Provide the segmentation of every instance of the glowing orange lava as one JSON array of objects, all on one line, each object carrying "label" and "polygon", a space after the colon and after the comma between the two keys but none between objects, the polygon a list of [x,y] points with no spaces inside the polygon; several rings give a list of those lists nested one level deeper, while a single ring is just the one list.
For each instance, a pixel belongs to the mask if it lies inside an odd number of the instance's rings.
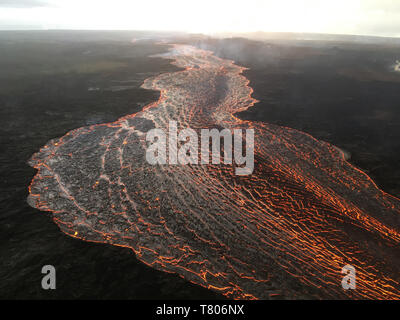
[{"label": "glowing orange lava", "polygon": [[[53,219],[66,234],[85,240],[105,243],[132,248],[140,260],[157,269],[178,274],[188,280],[236,299],[267,299],[278,295],[283,298],[309,298],[400,299],[399,245],[400,200],[382,192],[368,176],[348,163],[335,147],[296,130],[259,122],[242,121],[233,115],[252,106],[256,101],[245,77],[241,74],[244,69],[231,61],[218,58],[210,52],[183,45],[175,45],[165,57],[174,59],[174,64],[185,69],[183,71],[163,74],[146,80],[142,87],[161,91],[160,99],[136,114],[124,117],[115,122],[76,129],[50,142],[31,158],[30,164],[39,170],[30,187],[29,203],[38,209],[52,212]],[[153,127],[166,129],[170,120],[176,120],[179,127],[244,129],[253,128],[255,132],[255,170],[251,176],[235,176],[231,165],[176,165],[150,166],[145,159],[145,133]],[[342,266],[352,264],[357,269],[357,289],[345,291],[341,286]]]}]

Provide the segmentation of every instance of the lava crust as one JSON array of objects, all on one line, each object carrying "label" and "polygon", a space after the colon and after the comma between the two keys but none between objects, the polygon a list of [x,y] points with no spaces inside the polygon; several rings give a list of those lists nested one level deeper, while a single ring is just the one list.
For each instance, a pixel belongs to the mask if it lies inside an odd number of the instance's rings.
[{"label": "lava crust", "polygon": [[[165,56],[184,71],[163,74],[145,81],[142,87],[160,91],[160,99],[144,108],[141,112],[123,117],[116,122],[79,128],[51,141],[32,157],[29,164],[39,170],[29,188],[28,204],[40,210],[50,211],[54,220],[65,234],[84,240],[104,243],[131,248],[142,262],[162,271],[176,273],[186,279],[235,299],[303,298],[336,299],[400,299],[400,254],[399,250],[400,200],[380,191],[368,176],[348,163],[337,148],[300,131],[259,122],[242,121],[233,115],[256,104],[247,80],[241,73],[244,69],[231,61],[218,58],[211,52],[184,45],[174,45]],[[236,176],[231,165],[149,165],[146,161],[146,132],[154,127],[168,131],[169,120],[177,121],[179,128],[199,128],[255,129],[255,169],[251,176]],[[355,266],[357,273],[357,289],[345,291],[341,285],[342,267],[348,264]]]}]

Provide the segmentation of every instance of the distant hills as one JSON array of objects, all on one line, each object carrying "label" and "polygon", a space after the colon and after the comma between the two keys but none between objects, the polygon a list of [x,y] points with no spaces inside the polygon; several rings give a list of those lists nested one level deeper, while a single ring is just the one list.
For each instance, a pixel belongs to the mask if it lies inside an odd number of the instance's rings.
[{"label": "distant hills", "polygon": [[313,33],[300,33],[278,32],[266,32],[258,31],[260,32],[242,33],[221,33],[213,36],[224,37],[226,38],[231,37],[242,37],[254,40],[272,40],[315,41],[349,42],[354,42],[370,44],[389,44],[391,45],[396,44],[400,45],[400,38],[371,36],[355,35],[325,34]]}]

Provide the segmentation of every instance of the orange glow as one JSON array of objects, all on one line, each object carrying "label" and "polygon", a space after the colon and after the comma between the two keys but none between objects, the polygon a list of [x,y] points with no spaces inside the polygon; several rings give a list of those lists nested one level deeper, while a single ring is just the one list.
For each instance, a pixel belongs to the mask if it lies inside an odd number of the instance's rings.
[{"label": "orange glow", "polygon": [[[400,235],[396,225],[400,212],[400,200],[381,191],[367,175],[347,162],[341,152],[331,145],[317,140],[305,133],[292,129],[259,122],[242,121],[233,115],[255,105],[249,82],[242,74],[244,69],[231,61],[218,58],[212,52],[175,44],[168,55],[182,71],[162,74],[146,80],[142,87],[161,91],[159,100],[146,106],[141,112],[124,117],[115,122],[76,129],[49,143],[31,158],[31,163],[38,171],[29,188],[29,203],[40,210],[52,212],[53,218],[63,232],[86,241],[105,243],[131,248],[142,262],[157,269],[178,274],[187,280],[235,299],[268,299],[277,295],[292,298],[313,297],[317,298],[400,299],[399,273],[395,262],[398,258]],[[158,128],[166,128],[170,119],[178,121],[179,127],[245,129],[255,129],[255,169],[252,176],[234,176],[231,166],[220,165],[172,166],[150,166],[143,161],[145,140],[140,124],[146,120]],[[350,263],[357,269],[357,291],[344,291],[341,286],[341,268]],[[86,163],[88,155],[100,155],[94,159],[96,177],[94,181],[82,175],[78,164]],[[60,168],[60,160],[63,167],[73,171],[66,175]],[[71,181],[72,174],[77,181]]]}]

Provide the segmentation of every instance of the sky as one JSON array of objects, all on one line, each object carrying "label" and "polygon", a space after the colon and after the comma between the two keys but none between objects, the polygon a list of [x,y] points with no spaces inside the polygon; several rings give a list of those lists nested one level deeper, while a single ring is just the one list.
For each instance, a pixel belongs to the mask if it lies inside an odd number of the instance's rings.
[{"label": "sky", "polygon": [[53,29],[152,30],[196,32],[211,34],[221,32],[252,32],[256,31],[285,32],[305,32],[345,34],[389,36],[400,37],[400,0],[240,0],[204,0],[198,1],[188,0],[44,0],[0,0],[0,30],[19,29]]}]

